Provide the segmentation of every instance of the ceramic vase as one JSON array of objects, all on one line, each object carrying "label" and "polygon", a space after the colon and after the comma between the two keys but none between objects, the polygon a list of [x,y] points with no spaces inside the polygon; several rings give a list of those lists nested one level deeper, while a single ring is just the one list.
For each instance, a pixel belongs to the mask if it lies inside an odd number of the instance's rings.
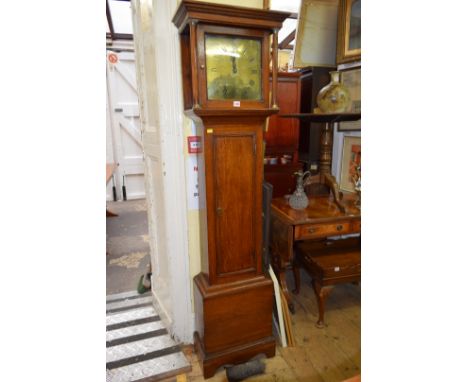
[{"label": "ceramic vase", "polygon": [[317,104],[322,113],[332,114],[335,113],[343,113],[347,111],[349,107],[351,99],[348,89],[339,81],[339,72],[333,70],[330,74],[331,78],[331,82],[324,87],[319,92],[317,96]]}]

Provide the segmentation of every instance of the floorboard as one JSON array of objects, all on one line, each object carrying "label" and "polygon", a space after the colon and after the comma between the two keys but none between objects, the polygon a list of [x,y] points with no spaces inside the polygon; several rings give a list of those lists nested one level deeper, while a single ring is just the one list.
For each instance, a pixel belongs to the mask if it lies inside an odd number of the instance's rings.
[{"label": "floorboard", "polygon": [[[269,382],[340,382],[361,373],[361,287],[353,284],[346,284],[335,286],[327,301],[325,315],[325,328],[321,329],[314,327],[318,317],[317,304],[310,278],[306,273],[301,273],[301,293],[293,296],[296,309],[296,313],[291,316],[294,337],[296,341],[296,347],[281,348],[277,340],[276,357],[264,360],[266,367],[265,374],[251,377],[244,381]],[[108,293],[117,293],[134,288],[149,259],[149,251],[147,235],[146,208],[144,201],[116,202],[112,207],[120,216],[115,218],[107,218],[108,226],[108,249],[111,253],[107,256],[108,268]],[[227,382],[224,369],[219,369],[213,378],[204,380],[199,359],[192,346],[185,346],[182,351],[191,366],[191,371],[186,373],[187,381]],[[108,341],[120,337],[120,331],[125,330],[126,335],[134,335],[142,332],[138,326],[130,330],[126,327],[120,329],[118,322],[128,315],[125,311],[112,314],[108,319],[118,328],[108,334]],[[130,306],[135,303],[133,293],[109,297],[110,308]],[[143,308],[139,310],[137,324],[146,330],[158,330],[162,327],[159,321],[146,322],[148,313]],[[287,271],[287,280],[290,290],[294,288],[292,272]],[[167,382],[176,382],[178,377],[174,376],[163,380]],[[124,230],[125,221],[132,225]],[[128,302],[120,303],[127,298]]]}]

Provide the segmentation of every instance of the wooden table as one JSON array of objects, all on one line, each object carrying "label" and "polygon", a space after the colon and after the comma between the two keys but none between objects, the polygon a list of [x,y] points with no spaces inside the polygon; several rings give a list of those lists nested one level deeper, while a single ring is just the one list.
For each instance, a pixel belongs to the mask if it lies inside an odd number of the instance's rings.
[{"label": "wooden table", "polygon": [[345,212],[341,211],[340,207],[335,203],[332,195],[324,196],[309,196],[309,206],[303,210],[295,210],[290,207],[284,197],[272,199],[271,208],[271,218],[270,251],[273,268],[288,302],[289,309],[294,313],[294,306],[286,284],[285,274],[286,268],[292,264],[294,243],[298,241],[322,239],[333,236],[360,233],[361,229],[361,223],[360,210],[355,207],[356,198],[354,194],[347,194],[342,198],[342,203],[345,208]]}]

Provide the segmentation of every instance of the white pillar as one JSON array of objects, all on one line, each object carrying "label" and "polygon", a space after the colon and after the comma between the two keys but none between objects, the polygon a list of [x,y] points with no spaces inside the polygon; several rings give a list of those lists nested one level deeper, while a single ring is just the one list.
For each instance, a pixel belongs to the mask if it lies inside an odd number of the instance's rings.
[{"label": "white pillar", "polygon": [[189,274],[188,233],[185,170],[184,164],[182,87],[181,82],[180,51],[178,33],[171,21],[177,7],[177,0],[132,0],[137,71],[140,100],[142,128],[142,138],[145,154],[146,186],[151,254],[153,269],[153,293],[162,309],[162,317],[170,326],[171,334],[181,341],[188,343],[193,341],[193,321],[190,286],[192,281]]}]

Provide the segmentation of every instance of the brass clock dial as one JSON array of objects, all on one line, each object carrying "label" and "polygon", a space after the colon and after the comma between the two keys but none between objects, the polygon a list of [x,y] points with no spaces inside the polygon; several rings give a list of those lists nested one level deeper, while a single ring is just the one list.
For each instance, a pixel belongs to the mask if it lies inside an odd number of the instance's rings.
[{"label": "brass clock dial", "polygon": [[235,37],[206,34],[205,39],[206,65],[207,91],[209,100],[261,100],[262,96],[261,69],[261,41],[253,38]]}]

